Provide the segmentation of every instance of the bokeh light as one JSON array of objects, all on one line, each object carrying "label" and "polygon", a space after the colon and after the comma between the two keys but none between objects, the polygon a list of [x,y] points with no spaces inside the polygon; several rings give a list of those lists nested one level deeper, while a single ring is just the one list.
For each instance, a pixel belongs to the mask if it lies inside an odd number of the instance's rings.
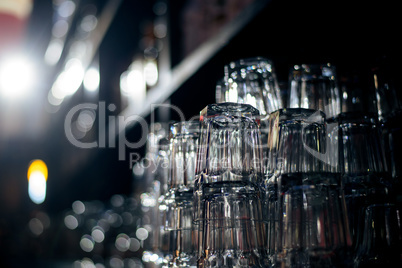
[{"label": "bokeh light", "polygon": [[158,80],[158,68],[156,62],[157,61],[152,60],[150,61],[148,61],[144,66],[144,76],[146,83],[149,86],[155,86]]},{"label": "bokeh light", "polygon": [[72,215],[67,215],[64,219],[64,223],[68,229],[69,229],[73,230],[77,228],[79,223],[76,217]]},{"label": "bokeh light", "polygon": [[72,1],[68,0],[69,1],[63,1],[60,5],[57,11],[60,16],[66,18],[72,15],[74,12],[76,8],[76,4]]},{"label": "bokeh light", "polygon": [[100,78],[99,70],[97,68],[93,67],[92,67],[88,69],[85,74],[83,83],[84,87],[87,91],[93,92],[97,90],[99,88]]},{"label": "bokeh light", "polygon": [[67,96],[73,95],[80,87],[84,79],[85,71],[81,61],[77,58],[70,58],[67,62],[63,71],[60,73],[52,87],[51,92],[54,99],[62,100],[59,102],[61,103],[63,99]]},{"label": "bokeh light", "polygon": [[130,240],[129,236],[123,233],[120,233],[116,238],[115,245],[118,250],[122,252],[123,252],[127,251],[130,247]]},{"label": "bokeh light", "polygon": [[96,115],[94,111],[93,110],[85,109],[86,110],[81,110],[79,114],[76,123],[77,121],[77,127],[80,131],[85,133],[89,131],[92,127],[95,121],[96,117]]},{"label": "bokeh light", "polygon": [[121,195],[114,195],[112,196],[110,201],[113,207],[119,207],[123,205],[124,203],[124,197]]},{"label": "bokeh light", "polygon": [[35,86],[37,74],[35,74],[35,70],[34,65],[29,59],[24,56],[20,55],[12,55],[7,58],[2,60],[0,63],[0,92],[1,96],[8,98],[17,98],[26,97]]},{"label": "bokeh light", "polygon": [[120,86],[121,94],[124,96],[130,97],[131,99],[137,101],[139,104],[145,98],[146,92],[146,82],[145,78],[143,62],[139,60],[135,60],[129,67],[127,71],[123,72],[120,78]]},{"label": "bokeh light", "polygon": [[46,182],[48,175],[48,170],[46,164],[41,160],[37,159],[33,161],[29,166],[27,174],[28,180],[28,193],[30,198],[34,203],[39,204],[43,203],[46,197],[46,189],[47,187]]},{"label": "bokeh light", "polygon": [[59,60],[61,56],[63,50],[64,44],[62,40],[55,38],[56,39],[52,39],[49,44],[45,54],[44,57],[45,62],[49,65],[56,65]]},{"label": "bokeh light", "polygon": [[137,229],[136,232],[136,237],[140,240],[144,240],[148,238],[148,230],[142,227],[141,227]]},{"label": "bokeh light", "polygon": [[44,226],[42,222],[37,218],[32,218],[29,222],[28,226],[29,226],[30,231],[35,235],[38,236],[42,234],[44,230]]},{"label": "bokeh light", "polygon": [[43,203],[46,197],[46,187],[47,189],[46,183],[46,179],[42,172],[36,171],[31,174],[28,185],[28,190],[29,196],[32,201],[37,204],[39,204]]},{"label": "bokeh light", "polygon": [[147,193],[142,193],[140,197],[142,206],[147,207],[154,207],[156,205],[157,201],[151,194]]},{"label": "bokeh light", "polygon": [[79,214],[81,214],[85,212],[85,204],[81,201],[77,200],[75,201],[74,201],[72,205],[72,210],[73,208],[74,213]]},{"label": "bokeh light", "polygon": [[53,25],[52,32],[53,36],[59,38],[60,38],[66,35],[68,31],[69,27],[69,25],[67,21],[65,20],[59,20]]},{"label": "bokeh light", "polygon": [[103,242],[104,238],[105,240],[105,235],[103,229],[101,227],[97,226],[95,226],[92,231],[91,234],[91,235],[93,238],[95,242],[99,243]]},{"label": "bokeh light", "polygon": [[124,263],[123,259],[119,256],[115,255],[110,258],[109,264],[111,268],[120,268],[124,267]]},{"label": "bokeh light", "polygon": [[135,252],[139,250],[141,246],[141,244],[139,240],[135,238],[130,238],[130,245],[129,250],[133,252]]},{"label": "bokeh light", "polygon": [[47,166],[43,160],[38,159],[34,160],[30,163],[27,174],[28,182],[33,172],[38,172],[42,173],[46,180],[48,176],[48,170]]},{"label": "bokeh light", "polygon": [[91,252],[93,249],[95,244],[93,238],[89,235],[83,235],[80,241],[80,246],[83,251],[87,252]]},{"label": "bokeh light", "polygon": [[90,32],[95,29],[98,22],[96,16],[92,15],[86,15],[82,20],[80,26],[82,30],[86,32]]}]

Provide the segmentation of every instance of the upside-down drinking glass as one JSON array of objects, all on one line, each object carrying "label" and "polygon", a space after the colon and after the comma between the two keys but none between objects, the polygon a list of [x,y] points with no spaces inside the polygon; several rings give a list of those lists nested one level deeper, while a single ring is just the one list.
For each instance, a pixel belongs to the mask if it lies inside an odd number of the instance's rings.
[{"label": "upside-down drinking glass", "polygon": [[259,114],[258,110],[250,105],[234,103],[210,104],[201,111],[200,118],[201,124],[200,145],[197,159],[196,178],[194,192],[194,220],[199,229],[198,262],[198,267],[257,267],[262,266],[263,256],[263,236],[260,185],[262,181],[261,150],[261,144],[259,130],[259,123],[256,118]]},{"label": "upside-down drinking glass", "polygon": [[345,263],[346,244],[350,243],[344,199],[341,187],[340,173],[333,173],[331,158],[326,155],[331,152],[327,149],[325,116],[322,112],[309,109],[293,108],[295,109],[282,109],[270,115],[269,147],[268,152],[269,161],[266,171],[266,197],[264,209],[267,234],[267,250],[272,267],[344,267]]},{"label": "upside-down drinking glass", "polygon": [[170,240],[172,256],[172,262],[170,265],[174,267],[194,267],[196,264],[196,249],[195,245],[198,231],[194,228],[192,216],[193,206],[193,192],[195,173],[195,168],[200,126],[199,121],[188,121],[174,124],[171,127],[170,151],[171,155],[171,171],[169,193],[167,205],[167,220],[166,218],[167,229],[170,233]]},{"label": "upside-down drinking glass", "polygon": [[288,103],[289,108],[305,108],[323,111],[326,115],[327,118],[333,118],[341,112],[341,104],[339,90],[337,86],[336,73],[335,67],[328,63],[326,64],[309,64],[295,65],[290,69]]},{"label": "upside-down drinking glass", "polygon": [[229,102],[250,104],[251,105],[259,110],[261,115],[265,115],[278,109],[283,107],[283,105],[279,87],[273,65],[271,61],[265,58],[259,57],[254,58],[240,59],[240,60],[232,62],[224,66],[224,85],[225,90],[222,96],[225,102]]},{"label": "upside-down drinking glass", "polygon": [[391,188],[391,182],[387,170],[384,154],[383,145],[381,141],[375,114],[370,114],[358,112],[341,113],[334,121],[338,126],[332,130],[335,132],[334,137],[338,134],[339,146],[340,167],[342,174],[342,181],[345,191],[345,196],[351,233],[353,244],[353,250],[356,251],[363,239],[364,217],[364,211],[367,206],[372,204],[389,202],[391,197],[390,192]]},{"label": "upside-down drinking glass", "polygon": [[156,162],[156,169],[155,180],[160,181],[160,195],[158,199],[158,213],[159,211],[158,219],[156,223],[158,226],[157,232],[158,246],[160,253],[162,256],[162,267],[166,267],[172,259],[172,255],[170,251],[170,235],[169,231],[165,228],[166,224],[166,215],[168,206],[167,205],[169,201],[169,184],[168,184],[170,169],[170,142],[168,138],[161,138],[158,143],[159,147],[158,154]]},{"label": "upside-down drinking glass", "polygon": [[402,117],[402,96],[401,89],[402,85],[398,69],[399,59],[383,57],[376,64],[372,69],[371,76],[371,83],[376,93],[376,98],[378,117],[382,127],[382,138],[384,146],[388,169],[393,179],[393,187],[399,198],[402,198],[402,143],[400,138],[402,134],[402,129],[401,125]]}]

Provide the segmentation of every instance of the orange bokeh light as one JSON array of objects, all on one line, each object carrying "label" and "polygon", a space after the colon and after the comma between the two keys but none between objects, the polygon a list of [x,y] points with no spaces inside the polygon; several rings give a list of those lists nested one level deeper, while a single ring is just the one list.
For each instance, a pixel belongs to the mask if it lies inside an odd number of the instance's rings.
[{"label": "orange bokeh light", "polygon": [[27,176],[29,182],[30,177],[33,172],[40,172],[45,177],[46,181],[48,177],[48,171],[47,166],[44,161],[43,161],[39,159],[36,159],[32,161],[31,162],[28,169]]}]

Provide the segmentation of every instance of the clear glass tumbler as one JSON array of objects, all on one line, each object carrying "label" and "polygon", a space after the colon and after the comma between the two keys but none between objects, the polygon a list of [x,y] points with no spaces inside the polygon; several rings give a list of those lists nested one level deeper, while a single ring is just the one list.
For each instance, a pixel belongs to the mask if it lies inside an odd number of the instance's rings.
[{"label": "clear glass tumbler", "polygon": [[267,240],[267,250],[269,261],[273,267],[342,267],[346,265],[346,249],[350,240],[343,193],[341,186],[341,175],[332,171],[336,165],[328,155],[332,151],[327,148],[325,115],[320,111],[308,109],[295,108],[293,109],[282,109],[270,115],[270,127],[268,143],[268,166],[266,170],[266,198],[264,205]]},{"label": "clear glass tumbler", "polygon": [[382,141],[384,145],[386,158],[389,172],[390,172],[393,180],[393,187],[398,199],[402,199],[402,142],[400,138],[402,134],[402,130],[400,122],[402,121],[402,104],[401,81],[399,73],[399,68],[395,68],[399,63],[399,58],[383,57],[378,60],[371,70],[371,84],[375,91],[376,95],[377,111],[379,120],[381,124],[382,136]]},{"label": "clear glass tumbler", "polygon": [[[364,217],[364,211],[367,206],[371,204],[390,202],[392,197],[391,193],[392,187],[390,176],[387,171],[387,167],[385,159],[383,144],[382,144],[375,114],[370,114],[358,112],[351,112],[349,113],[343,113],[333,120],[337,125],[333,130],[338,133],[340,166],[342,174],[342,181],[345,191],[345,195],[349,221],[353,244],[353,251],[356,251],[363,239]],[[335,133],[332,137],[336,137]]]},{"label": "clear glass tumbler", "polygon": [[171,126],[170,149],[170,159],[171,171],[169,183],[169,192],[166,202],[166,229],[169,234],[170,251],[172,255],[172,260],[169,265],[175,267],[192,267],[196,266],[196,243],[198,236],[193,224],[193,191],[195,175],[195,168],[200,126],[198,121],[177,122]]},{"label": "clear glass tumbler", "polygon": [[232,62],[224,66],[224,80],[226,88],[222,97],[227,102],[242,103],[249,104],[258,109],[261,115],[265,115],[283,107],[283,105],[279,87],[273,65],[271,61],[265,58],[259,57],[247,58]]},{"label": "clear glass tumbler", "polygon": [[194,186],[195,169],[200,131],[200,123],[197,121],[187,121],[173,124],[170,129],[171,131],[171,141],[170,145],[171,157],[171,166],[170,189],[174,191],[178,190],[181,191],[192,191]]},{"label": "clear glass tumbler", "polygon": [[335,67],[329,63],[325,64],[309,64],[295,65],[290,69],[289,81],[288,108],[305,108],[309,109],[320,110],[325,113],[327,118],[331,118],[337,116],[341,111],[341,103],[339,91],[337,84],[336,71]]},{"label": "clear glass tumbler", "polygon": [[159,213],[156,224],[158,225],[156,232],[158,247],[160,254],[162,258],[161,265],[162,267],[166,267],[172,259],[172,254],[170,251],[169,237],[170,235],[169,231],[165,229],[166,225],[166,216],[168,205],[169,199],[169,182],[168,184],[170,173],[170,140],[167,138],[160,139],[158,144],[159,146],[158,154],[156,160],[155,180],[160,181],[160,194],[158,198],[157,208]]},{"label": "clear glass tumbler", "polygon": [[262,155],[258,116],[259,111],[250,105],[234,103],[209,104],[201,113],[200,119],[201,125],[200,145],[197,160],[196,178],[194,192],[194,220],[199,229],[198,262],[198,267],[262,267],[264,238],[262,225],[261,190],[260,186],[262,181]]}]

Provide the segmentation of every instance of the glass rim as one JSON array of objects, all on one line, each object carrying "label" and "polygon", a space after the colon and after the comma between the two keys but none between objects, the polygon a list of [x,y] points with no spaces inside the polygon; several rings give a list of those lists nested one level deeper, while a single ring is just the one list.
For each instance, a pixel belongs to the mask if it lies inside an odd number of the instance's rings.
[{"label": "glass rim", "polygon": [[213,118],[219,115],[234,115],[248,117],[256,118],[260,116],[260,111],[251,105],[249,104],[242,103],[226,102],[221,103],[216,103],[207,105],[200,113],[200,121],[203,121],[208,118]]},{"label": "glass rim", "polygon": [[267,58],[259,56],[255,57],[251,57],[240,59],[233,61],[230,62],[224,65],[224,69],[225,73],[228,73],[230,69],[231,70],[235,70],[245,68],[252,66],[266,67],[268,73],[272,73],[274,68],[273,69],[273,64],[271,60]]},{"label": "glass rim", "polygon": [[291,80],[297,79],[305,80],[316,79],[320,79],[324,78],[333,80],[336,75],[336,69],[335,65],[334,65],[329,62],[325,63],[318,63],[306,64],[308,63],[300,64],[296,64],[291,67],[289,72],[289,76],[294,79],[288,79]]},{"label": "glass rim", "polygon": [[284,108],[273,112],[268,116],[270,117],[274,117],[279,116],[279,120],[305,120],[309,118],[311,122],[317,122],[321,121],[324,123],[326,119],[326,116],[324,112],[320,110],[311,109],[305,108]]},{"label": "glass rim", "polygon": [[236,60],[232,61],[228,64],[226,65],[233,66],[245,66],[257,64],[261,64],[261,63],[265,64],[269,63],[268,64],[272,65],[272,61],[269,59],[265,57],[259,56],[255,56],[257,57],[249,57],[243,58]]}]

